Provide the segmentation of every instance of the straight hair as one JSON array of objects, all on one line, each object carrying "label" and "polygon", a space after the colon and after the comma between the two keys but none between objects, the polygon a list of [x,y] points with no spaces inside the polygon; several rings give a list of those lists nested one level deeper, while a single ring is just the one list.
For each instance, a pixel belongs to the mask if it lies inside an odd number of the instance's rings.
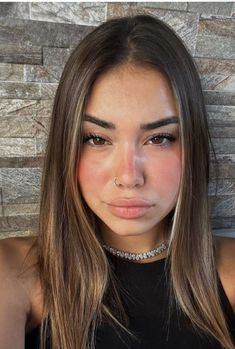
[{"label": "straight hair", "polygon": [[160,71],[169,79],[175,96],[180,120],[180,129],[182,153],[182,173],[179,193],[175,209],[169,215],[169,225],[168,229],[169,245],[168,257],[170,269],[169,304],[169,321],[173,303],[189,319],[195,330],[215,339],[226,349],[234,349],[220,302],[218,288],[218,277],[215,264],[216,248],[210,228],[208,194],[209,170],[209,149],[210,139],[205,108],[200,80],[193,59],[179,37],[165,23],[150,15],[139,15],[109,20],[93,30],[79,44],[68,59],[62,74],[55,97],[43,170],[40,208],[39,233],[36,242],[38,254],[38,268],[44,296],[44,320],[41,329],[41,349],[45,349],[47,327],[50,322],[52,349],[83,349],[94,348],[95,331],[102,321],[107,321],[116,328],[121,328],[133,336],[128,327],[128,317],[123,306],[113,270],[101,245],[98,229],[97,218],[84,201],[78,184],[77,171],[83,141],[82,128],[82,120],[92,87],[97,78],[110,70],[126,65],[146,67]]}]

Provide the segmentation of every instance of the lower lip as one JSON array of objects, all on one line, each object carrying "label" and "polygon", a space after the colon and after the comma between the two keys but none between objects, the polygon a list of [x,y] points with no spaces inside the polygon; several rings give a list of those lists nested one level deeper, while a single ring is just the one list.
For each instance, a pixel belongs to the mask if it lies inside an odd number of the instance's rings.
[{"label": "lower lip", "polygon": [[109,205],[108,206],[111,213],[118,217],[123,218],[130,218],[128,219],[142,217],[150,208],[150,206],[132,207],[121,207]]}]

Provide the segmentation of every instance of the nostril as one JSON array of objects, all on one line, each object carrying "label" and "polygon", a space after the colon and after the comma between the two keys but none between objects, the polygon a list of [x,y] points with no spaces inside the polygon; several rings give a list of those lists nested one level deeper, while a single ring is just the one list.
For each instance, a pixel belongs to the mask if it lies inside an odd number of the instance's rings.
[{"label": "nostril", "polygon": [[145,181],[143,175],[142,177],[128,178],[123,176],[121,177],[115,177],[113,181],[115,185],[115,186],[120,187],[130,188],[139,187],[143,185]]}]

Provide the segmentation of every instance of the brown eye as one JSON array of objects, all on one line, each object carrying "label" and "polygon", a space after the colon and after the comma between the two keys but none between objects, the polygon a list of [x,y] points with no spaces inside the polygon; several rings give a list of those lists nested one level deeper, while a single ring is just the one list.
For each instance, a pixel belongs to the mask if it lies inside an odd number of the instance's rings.
[{"label": "brown eye", "polygon": [[169,134],[159,134],[151,137],[151,138],[146,142],[154,145],[158,145],[163,146],[174,142],[176,138],[173,135]]},{"label": "brown eye", "polygon": [[100,137],[93,137],[92,140],[94,145],[104,145],[106,141],[102,138]]},{"label": "brown eye", "polygon": [[150,141],[154,144],[160,144],[164,143],[165,138],[159,137],[155,136],[157,137],[150,138],[152,139]]},{"label": "brown eye", "polygon": [[85,135],[83,139],[83,143],[90,144],[88,145],[95,146],[102,146],[107,144],[109,142],[107,141],[103,138],[95,134],[88,134],[86,135]]}]

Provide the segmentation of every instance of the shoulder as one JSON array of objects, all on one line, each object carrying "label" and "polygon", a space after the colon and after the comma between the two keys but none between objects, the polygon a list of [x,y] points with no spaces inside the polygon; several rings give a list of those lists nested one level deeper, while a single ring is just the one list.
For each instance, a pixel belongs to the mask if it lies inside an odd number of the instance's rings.
[{"label": "shoulder", "polygon": [[[35,237],[28,237],[26,238],[9,238],[0,240],[0,264],[1,272],[6,273],[10,277],[16,280],[20,280],[20,274],[28,264],[28,266],[32,265],[36,263],[36,254],[33,250],[33,246],[36,242]],[[29,256],[30,250],[32,252]]]},{"label": "shoulder", "polygon": [[217,236],[215,237],[216,257],[216,264],[219,275],[224,289],[235,313],[235,255],[235,238],[232,238]]},{"label": "shoulder", "polygon": [[235,238],[225,237],[219,236],[215,236],[214,238],[216,249],[217,262],[217,266],[219,266],[223,265],[227,272],[234,273],[235,273],[234,263],[235,261]]},{"label": "shoulder", "polygon": [[10,298],[9,302],[25,317],[25,326],[30,328],[36,325],[35,316],[38,310],[38,306],[35,306],[35,302],[40,303],[39,298],[36,294],[40,288],[40,285],[37,267],[37,251],[35,247],[36,245],[36,237],[24,237],[22,238],[9,238],[0,240],[0,277],[3,286],[5,287],[0,287],[0,291],[1,299],[6,299],[7,302],[9,297]]},{"label": "shoulder", "polygon": [[32,246],[35,241],[36,241],[36,237],[13,237],[15,238],[10,238],[0,239],[0,249],[1,257],[5,257],[8,256],[8,259],[7,259],[10,264],[23,259],[22,257],[25,257],[27,253]]}]

